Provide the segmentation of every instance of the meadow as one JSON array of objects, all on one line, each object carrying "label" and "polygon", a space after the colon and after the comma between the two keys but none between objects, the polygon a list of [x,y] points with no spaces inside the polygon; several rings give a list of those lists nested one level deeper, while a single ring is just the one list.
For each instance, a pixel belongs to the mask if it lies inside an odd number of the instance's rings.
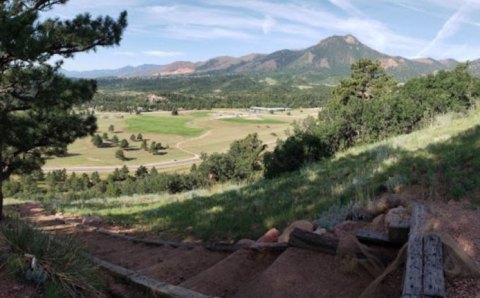
[{"label": "meadow", "polygon": [[[277,138],[284,138],[286,131],[295,120],[303,119],[309,115],[316,115],[317,110],[311,109],[293,111],[288,115],[284,113],[261,115],[255,121],[234,116],[230,119],[217,118],[216,114],[232,115],[245,114],[243,110],[219,109],[206,111],[181,111],[179,116],[173,116],[168,112],[153,112],[136,115],[125,113],[97,113],[98,124],[99,128],[97,133],[101,135],[107,133],[110,139],[115,135],[120,139],[126,139],[130,146],[125,151],[126,161],[121,161],[115,158],[115,152],[119,147],[107,146],[99,149],[93,145],[90,137],[80,139],[68,147],[68,153],[66,157],[51,158],[46,161],[45,169],[64,168],[75,170],[81,168],[86,169],[93,167],[101,171],[103,167],[108,167],[128,165],[144,165],[169,162],[196,157],[203,152],[207,153],[222,152],[226,151],[234,140],[241,139],[251,133],[258,133],[261,140],[270,144],[274,144]],[[154,141],[168,147],[162,154],[154,155],[140,149],[141,141],[130,141],[130,135],[140,133],[149,143]],[[110,125],[114,125],[114,133],[108,130]]]},{"label": "meadow", "polygon": [[337,154],[334,158],[308,165],[301,170],[272,180],[265,179],[249,184],[233,184],[217,185],[210,189],[196,190],[176,195],[162,194],[74,201],[51,202],[51,207],[58,211],[79,215],[99,215],[109,222],[156,232],[165,238],[179,239],[187,236],[207,240],[237,240],[245,237],[256,238],[268,229],[274,227],[281,229],[294,220],[303,219],[313,220],[319,218],[323,221],[322,226],[329,227],[343,219],[348,206],[364,204],[381,193],[394,191],[400,188],[415,186],[419,190],[418,195],[425,199],[467,199],[468,208],[478,208],[480,201],[479,193],[480,185],[480,156],[475,152],[480,152],[480,111],[474,110],[466,114],[447,114],[438,117],[424,129],[409,134],[391,138],[370,145],[358,146]]}]

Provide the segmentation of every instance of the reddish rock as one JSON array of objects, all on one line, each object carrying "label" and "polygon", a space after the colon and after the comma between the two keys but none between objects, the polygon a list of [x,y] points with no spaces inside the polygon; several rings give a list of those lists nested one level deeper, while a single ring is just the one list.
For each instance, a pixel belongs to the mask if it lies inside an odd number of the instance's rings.
[{"label": "reddish rock", "polygon": [[299,221],[295,221],[289,226],[285,229],[278,239],[278,243],[279,242],[287,243],[289,241],[289,237],[291,233],[296,228],[298,228],[307,231],[313,231],[314,227],[312,223],[308,221],[304,220],[297,220]]},{"label": "reddish rock", "polygon": [[384,223],[385,227],[387,227],[391,225],[391,223],[396,223],[402,221],[408,221],[410,215],[407,209],[401,206],[394,208],[390,209],[385,217]]},{"label": "reddish rock", "polygon": [[379,232],[384,231],[385,214],[381,214],[376,217],[375,217],[370,225],[370,230]]},{"label": "reddish rock", "polygon": [[271,228],[273,229],[268,230],[264,235],[257,240],[257,242],[261,242],[270,243],[277,242],[279,237],[280,233],[276,228]]}]

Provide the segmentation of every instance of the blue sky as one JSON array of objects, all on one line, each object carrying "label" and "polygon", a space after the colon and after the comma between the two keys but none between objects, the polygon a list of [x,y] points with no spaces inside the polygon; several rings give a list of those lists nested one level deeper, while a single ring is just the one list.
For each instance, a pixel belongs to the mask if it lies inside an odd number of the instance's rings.
[{"label": "blue sky", "polygon": [[155,64],[164,64],[179,60],[200,61],[221,55],[240,56],[251,53],[268,53],[282,49],[296,49],[308,47],[331,35],[353,34],[363,43],[375,49],[391,55],[409,57],[431,57],[437,59],[452,58],[462,61],[480,58],[480,0],[293,0],[289,1],[271,0],[189,0],[182,1],[164,0],[70,0],[66,5],[57,7],[45,14],[52,17],[71,18],[80,12],[88,12],[94,16],[107,14],[115,17],[123,10],[127,10],[129,25],[120,46],[77,55],[74,59],[65,60],[64,67],[69,70],[84,70],[122,67],[126,65]]}]

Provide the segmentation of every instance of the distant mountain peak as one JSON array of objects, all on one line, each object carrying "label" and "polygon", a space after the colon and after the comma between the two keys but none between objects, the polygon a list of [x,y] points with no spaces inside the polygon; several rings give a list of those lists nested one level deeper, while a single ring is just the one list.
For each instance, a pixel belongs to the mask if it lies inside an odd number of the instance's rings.
[{"label": "distant mountain peak", "polygon": [[307,48],[293,50],[285,49],[266,54],[250,54],[239,57],[221,56],[198,62],[179,61],[164,65],[145,65],[137,67],[126,67],[119,70],[66,73],[78,77],[155,77],[175,75],[206,74],[262,73],[277,72],[304,74],[315,73],[316,76],[324,78],[339,78],[349,74],[351,64],[362,58],[380,61],[381,65],[390,73],[400,80],[404,80],[421,75],[430,73],[437,70],[453,68],[458,62],[450,59],[438,61],[430,58],[416,59],[409,59],[397,56],[391,56],[377,51],[364,44],[352,34],[336,35],[325,38],[317,44]]},{"label": "distant mountain peak", "polygon": [[355,36],[351,34],[346,34],[348,35],[334,35],[326,38],[322,40],[317,44],[321,46],[325,46],[332,43],[345,43],[353,45],[357,45],[362,43]]}]

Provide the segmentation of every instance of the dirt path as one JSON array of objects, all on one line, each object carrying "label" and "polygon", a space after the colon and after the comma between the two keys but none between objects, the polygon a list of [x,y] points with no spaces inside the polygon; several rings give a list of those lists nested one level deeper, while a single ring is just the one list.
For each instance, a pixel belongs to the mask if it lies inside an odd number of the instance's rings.
[{"label": "dirt path", "polygon": [[205,138],[211,134],[211,130],[210,130],[205,133],[195,138],[188,139],[178,142],[175,146],[177,149],[185,153],[193,155],[195,159],[196,158],[199,159],[200,157],[200,155],[199,154],[188,150],[183,148],[182,145],[189,142],[194,141],[200,140]]},{"label": "dirt path", "polygon": [[[99,233],[92,229],[66,223],[53,215],[48,215],[39,203],[28,203],[16,207],[23,218],[47,232],[61,236],[67,235],[76,237],[92,255],[122,267],[134,270],[150,278],[216,297],[321,297],[342,297],[351,298],[358,297],[373,279],[369,275],[343,274],[336,267],[334,257],[317,252],[293,248],[289,248],[284,252],[262,252],[244,249],[231,253],[208,250],[202,247],[189,248],[176,248],[167,245],[155,246],[132,242],[123,238],[114,237]],[[398,296],[398,280],[393,283],[386,283],[378,297]],[[116,230],[123,230],[105,226],[105,229]]]}]

